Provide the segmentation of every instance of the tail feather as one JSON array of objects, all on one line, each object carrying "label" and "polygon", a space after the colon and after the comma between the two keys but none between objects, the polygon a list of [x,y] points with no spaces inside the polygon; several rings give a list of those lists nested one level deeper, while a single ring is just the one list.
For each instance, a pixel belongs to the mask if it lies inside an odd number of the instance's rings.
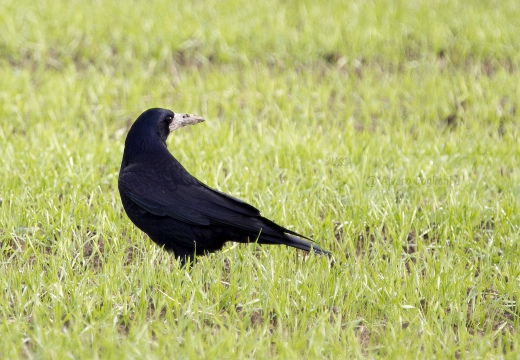
[{"label": "tail feather", "polygon": [[314,252],[321,255],[331,256],[332,254],[329,252],[320,248],[319,246],[295,236],[290,234],[285,233],[278,236],[268,235],[263,235],[262,233],[258,239],[258,242],[264,244],[281,244],[303,250],[309,252],[312,250]]},{"label": "tail feather", "polygon": [[287,242],[286,245],[308,251],[313,251],[318,254],[322,255],[331,256],[332,254],[328,251],[321,249],[319,246],[307,241],[301,239],[295,236],[288,234],[283,234],[291,240],[288,244]]}]

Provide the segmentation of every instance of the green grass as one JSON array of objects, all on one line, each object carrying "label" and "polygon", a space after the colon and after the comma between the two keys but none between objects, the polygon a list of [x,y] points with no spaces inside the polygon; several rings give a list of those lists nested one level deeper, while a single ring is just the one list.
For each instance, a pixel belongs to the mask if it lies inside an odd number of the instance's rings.
[{"label": "green grass", "polygon": [[[220,2],[122,1],[3,1],[0,5],[0,345],[0,358],[58,359],[69,358],[218,358],[480,358],[514,358],[519,355],[520,217],[519,125],[520,7],[517,1],[331,1],[324,5],[309,1]],[[177,131],[168,141],[170,150],[190,172],[211,186],[241,198],[260,208],[265,216],[313,238],[336,256],[335,267],[322,257],[306,256],[290,248],[229,245],[222,252],[200,259],[192,269],[180,269],[176,260],[149,241],[124,215],[117,190],[117,178],[127,129],[140,112],[154,105],[203,115],[207,122]]]}]

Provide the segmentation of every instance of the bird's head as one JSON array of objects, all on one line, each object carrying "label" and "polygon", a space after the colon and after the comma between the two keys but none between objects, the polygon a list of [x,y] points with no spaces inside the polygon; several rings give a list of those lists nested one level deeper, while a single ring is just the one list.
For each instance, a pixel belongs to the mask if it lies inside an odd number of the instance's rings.
[{"label": "bird's head", "polygon": [[142,113],[133,124],[127,136],[127,140],[132,139],[142,138],[152,139],[156,137],[165,142],[170,132],[187,125],[196,124],[205,120],[201,117],[193,114],[175,113],[167,109],[157,108],[152,108]]}]

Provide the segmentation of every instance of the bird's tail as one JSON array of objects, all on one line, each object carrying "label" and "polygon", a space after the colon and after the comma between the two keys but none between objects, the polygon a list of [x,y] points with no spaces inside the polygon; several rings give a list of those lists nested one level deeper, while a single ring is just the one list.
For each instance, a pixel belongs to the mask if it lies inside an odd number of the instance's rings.
[{"label": "bird's tail", "polygon": [[285,233],[277,236],[261,234],[258,239],[258,243],[267,244],[281,244],[303,250],[308,252],[312,251],[318,254],[322,255],[331,256],[332,254],[309,241],[304,240],[296,236],[289,234]]}]

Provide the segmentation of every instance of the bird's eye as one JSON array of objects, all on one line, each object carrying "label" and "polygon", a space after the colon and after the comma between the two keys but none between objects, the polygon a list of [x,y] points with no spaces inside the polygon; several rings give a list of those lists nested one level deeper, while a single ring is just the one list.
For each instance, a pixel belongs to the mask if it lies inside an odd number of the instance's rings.
[{"label": "bird's eye", "polygon": [[167,116],[166,121],[168,124],[172,123],[173,119],[173,116]]}]

